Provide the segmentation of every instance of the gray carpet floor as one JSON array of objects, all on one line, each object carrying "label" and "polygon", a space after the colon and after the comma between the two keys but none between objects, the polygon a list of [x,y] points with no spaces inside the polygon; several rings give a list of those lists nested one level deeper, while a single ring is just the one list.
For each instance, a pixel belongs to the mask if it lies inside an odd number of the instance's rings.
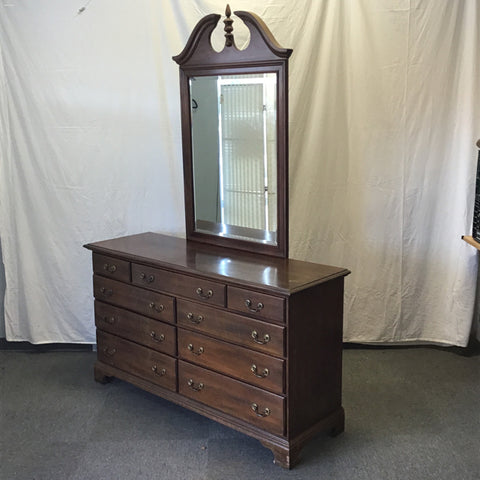
[{"label": "gray carpet floor", "polygon": [[335,439],[321,434],[304,448],[300,465],[289,472],[272,463],[272,454],[257,441],[117,380],[106,385],[93,382],[94,352],[62,352],[34,353],[0,351],[0,476],[2,480],[166,479],[170,480],[281,479],[392,479],[478,480],[480,476],[480,356],[463,357],[449,351],[426,348],[396,349],[347,349],[344,353],[343,403],[346,411],[346,431]]}]

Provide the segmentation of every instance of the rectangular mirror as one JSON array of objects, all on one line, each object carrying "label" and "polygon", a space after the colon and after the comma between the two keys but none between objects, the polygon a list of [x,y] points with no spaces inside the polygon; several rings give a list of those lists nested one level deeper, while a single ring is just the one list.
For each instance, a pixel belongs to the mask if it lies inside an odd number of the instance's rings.
[{"label": "rectangular mirror", "polygon": [[191,104],[192,144],[195,231],[273,245],[277,243],[277,73],[257,73],[250,74],[201,76],[191,77],[189,81]]}]

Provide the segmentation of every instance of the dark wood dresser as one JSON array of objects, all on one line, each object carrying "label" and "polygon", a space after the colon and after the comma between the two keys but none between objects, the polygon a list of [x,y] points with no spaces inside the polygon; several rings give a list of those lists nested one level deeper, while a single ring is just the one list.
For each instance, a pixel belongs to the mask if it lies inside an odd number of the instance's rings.
[{"label": "dark wood dresser", "polygon": [[245,252],[193,242],[153,233],[145,233],[85,245],[93,252],[93,278],[98,348],[95,377],[100,382],[116,377],[256,438],[274,453],[275,461],[288,469],[297,462],[300,449],[308,439],[321,430],[336,434],[344,430],[344,418],[341,397],[343,286],[346,269]]}]

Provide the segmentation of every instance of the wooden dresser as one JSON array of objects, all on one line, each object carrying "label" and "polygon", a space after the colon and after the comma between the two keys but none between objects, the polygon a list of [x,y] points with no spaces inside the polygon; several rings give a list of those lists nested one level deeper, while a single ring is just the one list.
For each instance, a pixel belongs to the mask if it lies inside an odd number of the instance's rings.
[{"label": "wooden dresser", "polygon": [[275,461],[288,469],[297,462],[300,449],[308,439],[321,430],[335,435],[343,430],[344,418],[341,397],[343,285],[346,269],[238,251],[152,233],[145,233],[85,245],[93,252],[93,278],[98,348],[95,377],[100,382],[116,377],[256,438],[274,453]]}]

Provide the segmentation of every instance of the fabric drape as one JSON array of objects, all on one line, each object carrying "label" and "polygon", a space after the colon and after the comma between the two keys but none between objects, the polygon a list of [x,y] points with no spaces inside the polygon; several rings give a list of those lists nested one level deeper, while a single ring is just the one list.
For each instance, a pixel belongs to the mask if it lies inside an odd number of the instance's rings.
[{"label": "fabric drape", "polygon": [[[250,10],[261,16],[281,45],[295,49],[290,62],[290,257],[346,267],[353,272],[346,280],[344,340],[368,343],[430,342],[464,346],[468,340],[473,314],[478,254],[460,238],[471,231],[477,150],[474,143],[480,135],[480,109],[479,80],[480,8],[476,0],[297,0],[237,0],[232,10]],[[0,3],[0,236],[6,281],[5,318],[7,339],[36,343],[59,342],[94,343],[90,254],[81,246],[89,242],[148,230],[184,235],[183,192],[178,67],[170,58],[181,51],[195,23],[207,13],[223,13],[226,3],[215,0],[92,0],[80,14],[81,3],[71,0],[8,1]],[[248,32],[235,17],[234,30],[239,47],[248,44]],[[223,22],[212,36],[215,47],[222,48]]]}]

